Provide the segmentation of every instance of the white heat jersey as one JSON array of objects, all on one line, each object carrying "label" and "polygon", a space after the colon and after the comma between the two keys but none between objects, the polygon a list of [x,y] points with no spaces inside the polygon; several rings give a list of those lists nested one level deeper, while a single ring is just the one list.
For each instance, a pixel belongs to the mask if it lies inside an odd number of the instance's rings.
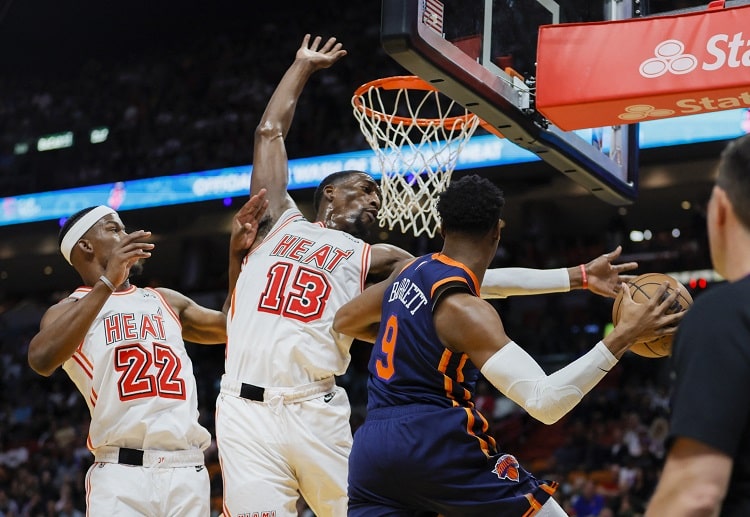
[{"label": "white heat jersey", "polygon": [[[113,293],[98,314],[84,340],[63,367],[84,397],[91,413],[88,447],[92,450],[102,446],[114,446],[148,450],[171,450],[206,449],[210,443],[210,433],[198,423],[197,391],[191,361],[186,351],[179,319],[167,301],[155,289],[132,287],[126,291]],[[79,299],[91,291],[90,287],[80,287],[70,296]]]},{"label": "white heat jersey", "polygon": [[228,320],[228,336],[225,371],[228,378],[262,387],[295,387],[344,373],[349,363],[351,338],[332,331],[333,320],[337,309],[363,291],[370,263],[370,245],[342,231],[327,229],[322,223],[308,222],[296,208],[284,212],[261,244],[245,257],[232,299]]}]

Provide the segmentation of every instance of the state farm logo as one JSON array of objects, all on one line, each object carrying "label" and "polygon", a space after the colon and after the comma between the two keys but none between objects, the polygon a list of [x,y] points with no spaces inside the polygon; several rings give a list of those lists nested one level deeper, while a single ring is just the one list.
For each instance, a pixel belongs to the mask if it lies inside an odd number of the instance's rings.
[{"label": "state farm logo", "polygon": [[658,108],[649,104],[636,104],[625,107],[624,112],[618,115],[619,119],[629,123],[651,119],[716,111],[743,108],[750,108],[750,91],[737,91],[736,95],[729,95],[722,97],[711,97],[707,95],[699,97],[679,99],[675,101],[673,106]]},{"label": "state farm logo", "polygon": [[638,104],[636,105],[632,105],[625,108],[625,113],[618,115],[618,118],[627,122],[631,122],[641,120],[650,117],[658,118],[661,117],[668,117],[674,115],[676,111],[669,109],[659,109],[651,105],[643,104]]},{"label": "state farm logo", "polygon": [[698,61],[696,57],[691,54],[684,53],[685,47],[681,41],[672,39],[661,42],[655,49],[655,57],[645,60],[640,66],[640,70],[641,75],[647,78],[653,78],[658,77],[668,72],[678,75],[689,73],[697,67]]},{"label": "state farm logo", "polygon": [[[682,41],[675,39],[669,39],[658,44],[654,51],[654,57],[647,59],[640,64],[639,71],[642,76],[649,79],[660,77],[668,72],[677,75],[689,74],[699,66],[699,60],[695,55],[685,52],[685,45]],[[727,34],[715,34],[707,40],[705,50],[710,59],[701,63],[701,70],[714,71],[724,68],[750,67],[750,40],[745,40],[741,31],[731,36]]]}]

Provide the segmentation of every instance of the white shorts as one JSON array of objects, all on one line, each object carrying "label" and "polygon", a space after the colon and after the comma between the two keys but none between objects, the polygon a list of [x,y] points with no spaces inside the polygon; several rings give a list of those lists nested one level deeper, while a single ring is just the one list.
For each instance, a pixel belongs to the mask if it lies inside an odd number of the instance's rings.
[{"label": "white shorts", "polygon": [[216,435],[224,486],[224,509],[226,515],[267,515],[297,517],[296,503],[300,494],[318,517],[345,517],[347,509],[347,476],[348,458],[352,444],[349,401],[345,390],[334,385],[332,378],[321,393],[320,386],[313,388],[308,396],[296,397],[267,391],[263,401],[248,400],[235,395],[237,391],[222,380],[222,392],[218,398],[216,408]]},{"label": "white shorts", "polygon": [[96,462],[89,468],[86,478],[87,515],[94,516],[204,517],[210,516],[210,483],[207,468],[202,465],[197,465],[174,467],[143,467],[114,463]]},{"label": "white shorts", "polygon": [[566,517],[569,515],[565,511],[553,497],[550,497],[536,514],[534,514],[534,517]]}]

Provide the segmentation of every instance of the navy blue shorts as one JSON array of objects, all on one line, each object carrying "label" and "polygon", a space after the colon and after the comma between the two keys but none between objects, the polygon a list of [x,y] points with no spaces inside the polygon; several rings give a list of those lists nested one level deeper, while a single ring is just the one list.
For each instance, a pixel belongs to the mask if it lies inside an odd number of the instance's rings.
[{"label": "navy blue shorts", "polygon": [[496,515],[513,517],[533,514],[555,491],[557,484],[539,481],[521,467],[513,456],[490,450],[488,456],[482,448],[484,436],[474,434],[468,430],[476,427],[476,420],[463,408],[441,408],[431,405],[410,405],[372,410],[355,434],[353,447],[349,460],[349,517],[356,517],[441,515],[462,517]]}]

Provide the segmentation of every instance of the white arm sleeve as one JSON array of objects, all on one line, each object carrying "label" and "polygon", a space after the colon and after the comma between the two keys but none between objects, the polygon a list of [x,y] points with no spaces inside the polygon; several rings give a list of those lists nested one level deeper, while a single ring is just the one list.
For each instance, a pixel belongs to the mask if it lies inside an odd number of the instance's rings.
[{"label": "white arm sleeve", "polygon": [[487,269],[482,283],[480,292],[482,298],[504,298],[509,296],[543,294],[561,292],[566,292],[570,290],[570,282],[567,268],[549,269],[509,268]]},{"label": "white arm sleeve", "polygon": [[488,359],[481,369],[482,375],[510,399],[520,405],[533,417],[548,425],[554,423],[567,413],[581,401],[582,397],[592,389],[618,361],[601,340],[586,354],[554,373],[548,376],[534,359],[512,340]]}]

